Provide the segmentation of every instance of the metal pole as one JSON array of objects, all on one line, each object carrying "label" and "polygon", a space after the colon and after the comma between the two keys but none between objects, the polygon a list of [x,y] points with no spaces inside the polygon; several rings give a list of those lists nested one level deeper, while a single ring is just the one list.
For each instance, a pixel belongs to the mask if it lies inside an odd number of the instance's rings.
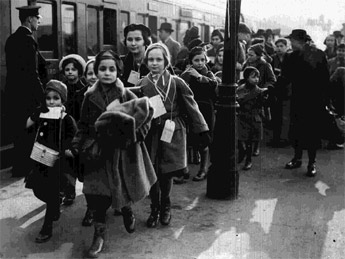
[{"label": "metal pole", "polygon": [[237,104],[235,96],[235,91],[237,87],[236,80],[236,62],[238,42],[238,37],[237,37],[240,14],[240,10],[241,0],[227,0],[225,32],[223,71],[222,82],[219,86],[219,95],[216,104],[216,119],[213,142],[211,146],[211,164],[207,179],[207,197],[217,199],[235,199],[238,197],[239,177],[237,169],[236,153],[237,147],[236,124],[236,110]]}]

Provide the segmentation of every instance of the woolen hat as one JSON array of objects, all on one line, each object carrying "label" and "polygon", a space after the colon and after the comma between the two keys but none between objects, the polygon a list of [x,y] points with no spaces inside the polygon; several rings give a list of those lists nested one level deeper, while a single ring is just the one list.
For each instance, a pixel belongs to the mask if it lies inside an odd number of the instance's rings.
[{"label": "woolen hat", "polygon": [[62,58],[59,64],[59,70],[62,71],[63,69],[62,64],[63,66],[64,61],[68,59],[73,59],[75,60],[81,65],[82,69],[82,74],[81,72],[80,76],[83,75],[85,70],[86,64],[85,60],[79,55],[75,54],[70,54]]},{"label": "woolen hat", "polygon": [[284,38],[286,38],[293,39],[301,41],[306,41],[307,39],[307,32],[305,30],[301,29],[294,29],[296,30],[292,30],[291,34]]},{"label": "woolen hat", "polygon": [[172,24],[170,23],[165,22],[161,24],[159,29],[157,30],[159,31],[164,30],[169,32],[173,32],[174,30],[172,28]]},{"label": "woolen hat", "polygon": [[287,40],[284,38],[280,38],[275,41],[275,45],[278,45],[276,44],[281,43],[285,45],[286,47],[287,45]]},{"label": "woolen hat", "polygon": [[249,28],[245,23],[241,23],[240,21],[238,28],[238,33],[252,34],[252,32]]},{"label": "woolen hat", "polygon": [[30,5],[28,6],[24,6],[15,8],[19,10],[19,16],[24,19],[27,17],[32,16],[39,16],[39,8],[41,8],[41,6],[34,5]]},{"label": "woolen hat", "polygon": [[254,51],[254,53],[258,56],[262,56],[265,52],[264,47],[261,43],[258,43],[253,45],[248,49]]},{"label": "woolen hat", "polygon": [[216,29],[212,31],[211,38],[215,36],[218,36],[222,42],[224,40],[223,35],[220,30]]},{"label": "woolen hat", "polygon": [[192,38],[192,40],[199,37],[199,28],[195,26],[194,26],[190,28],[189,31],[189,36],[191,40]]},{"label": "woolen hat", "polygon": [[52,79],[46,84],[46,88],[45,91],[48,92],[48,90],[52,90],[58,92],[60,96],[63,104],[64,103],[67,101],[67,86],[63,83],[61,81]]},{"label": "woolen hat", "polygon": [[250,66],[246,67],[243,73],[243,75],[244,79],[248,79],[250,75],[254,72],[258,75],[260,75],[260,73],[258,69],[254,67]]},{"label": "woolen hat", "polygon": [[340,37],[342,38],[345,36],[340,32],[342,31],[334,31],[333,34],[336,38]]}]

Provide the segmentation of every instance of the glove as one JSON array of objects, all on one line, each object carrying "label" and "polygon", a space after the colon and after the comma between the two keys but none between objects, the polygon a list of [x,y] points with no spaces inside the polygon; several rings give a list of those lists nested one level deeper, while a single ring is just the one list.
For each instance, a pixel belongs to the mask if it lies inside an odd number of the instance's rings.
[{"label": "glove", "polygon": [[211,137],[208,131],[203,132],[199,133],[200,140],[199,142],[199,146],[201,149],[205,149],[207,147],[211,144]]},{"label": "glove", "polygon": [[30,117],[31,120],[35,122],[37,122],[39,119],[39,117],[41,113],[45,113],[49,112],[49,109],[46,107],[48,106],[42,105],[38,107],[37,107],[33,113]]}]

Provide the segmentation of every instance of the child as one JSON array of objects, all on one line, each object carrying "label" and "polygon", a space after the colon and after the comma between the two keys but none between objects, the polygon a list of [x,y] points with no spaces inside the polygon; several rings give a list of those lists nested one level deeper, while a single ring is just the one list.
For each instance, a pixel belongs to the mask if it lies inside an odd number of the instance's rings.
[{"label": "child", "polygon": [[[80,112],[83,99],[87,88],[81,80],[82,75],[83,76],[85,65],[85,61],[81,56],[74,54],[70,54],[65,57],[60,61],[59,66],[60,70],[65,78],[64,82],[67,86],[69,99],[65,104],[67,113],[69,114],[78,122],[80,118]],[[65,192],[65,197],[63,201],[64,205],[71,205],[74,201],[76,195],[75,192],[76,177],[78,173],[79,167],[77,161],[72,159],[68,162],[70,167],[66,172],[67,181],[64,192]]]},{"label": "child", "polygon": [[260,73],[256,68],[248,66],[243,73],[245,83],[239,86],[236,91],[238,97],[237,100],[240,106],[238,110],[238,129],[239,151],[238,163],[241,163],[246,155],[246,162],[242,170],[249,170],[252,166],[252,143],[259,142],[262,138],[262,127],[263,105],[266,98],[265,93],[267,89],[258,87]]},{"label": "child", "polygon": [[[209,144],[208,127],[193,97],[193,93],[183,80],[176,76],[172,76],[167,69],[170,65],[169,51],[164,44],[156,43],[149,46],[146,51],[144,61],[151,72],[138,83],[142,86],[142,91],[144,95],[151,98],[151,102],[156,104],[154,118],[151,124],[151,128],[145,141],[158,178],[157,182],[153,185],[150,191],[151,205],[151,213],[147,221],[147,227],[152,228],[157,226],[159,219],[162,225],[169,225],[171,218],[171,204],[170,195],[173,183],[172,178],[178,174],[182,174],[187,169],[186,138],[186,129],[183,115],[185,114],[191,122],[191,128],[194,133],[198,133],[202,141],[204,148]],[[170,131],[170,139],[168,136]]]},{"label": "child", "polygon": [[47,108],[62,107],[67,99],[67,86],[58,80],[51,80],[47,83],[45,92],[46,98],[46,106],[38,108],[34,113],[27,121],[27,128],[37,125],[37,133],[36,142],[61,153],[59,155],[60,159],[56,161],[53,167],[49,167],[36,161],[33,172],[26,178],[26,187],[32,189],[36,197],[46,203],[46,211],[43,225],[41,230],[36,238],[36,243],[42,243],[48,241],[52,235],[52,223],[60,218],[60,200],[59,193],[63,176],[62,172],[64,157],[72,157],[72,153],[69,149],[71,146],[71,142],[76,130],[76,126],[72,117],[64,112],[61,112],[61,127],[60,124],[60,119],[39,118],[41,113],[46,113],[50,110]]},{"label": "child", "polygon": [[223,64],[224,46],[224,44],[222,43],[220,43],[217,48],[216,53],[215,63],[211,70],[215,75],[216,76],[219,83],[222,81],[222,76]]},{"label": "child", "polygon": [[[148,120],[138,124],[137,120],[132,124],[114,120],[113,114],[108,111],[110,106],[122,107],[130,102],[139,104],[139,100],[130,90],[126,89],[118,77],[122,70],[123,66],[119,56],[109,49],[98,53],[95,59],[94,70],[99,80],[87,92],[84,99],[80,119],[78,125],[78,131],[73,141],[73,152],[79,153],[82,161],[85,165],[83,191],[86,198],[89,210],[93,211],[93,224],[95,229],[93,241],[87,255],[92,258],[96,258],[103,248],[106,228],[106,212],[110,206],[121,210],[125,227],[128,233],[135,232],[135,218],[130,205],[135,202],[146,197],[156,178],[153,167],[143,141],[149,128],[152,115],[148,118],[148,109],[144,109],[141,117],[147,116]],[[129,135],[133,133],[138,139],[128,146],[119,144],[127,144],[125,135]],[[136,105],[137,111],[141,111],[142,106]],[[128,127],[136,124],[136,129]],[[148,101],[145,97],[148,108]]]},{"label": "child", "polygon": [[[185,80],[189,85],[194,94],[194,98],[196,101],[202,114],[206,121],[209,129],[209,133],[212,140],[212,136],[215,120],[214,102],[216,95],[216,90],[218,83],[216,78],[206,65],[207,60],[205,51],[201,47],[197,46],[192,49],[189,55],[189,59],[192,65],[185,70],[181,75],[181,78]],[[208,166],[207,168],[209,157],[209,147],[204,147],[202,148],[198,147],[198,152],[199,150],[201,156],[200,167],[198,174],[193,178],[193,181],[201,181],[205,179],[207,174]]]},{"label": "child", "polygon": [[96,77],[93,67],[94,69],[94,64],[95,60],[94,59],[90,59],[86,64],[84,75],[85,81],[86,79],[87,87],[90,88],[97,80],[97,75]]}]

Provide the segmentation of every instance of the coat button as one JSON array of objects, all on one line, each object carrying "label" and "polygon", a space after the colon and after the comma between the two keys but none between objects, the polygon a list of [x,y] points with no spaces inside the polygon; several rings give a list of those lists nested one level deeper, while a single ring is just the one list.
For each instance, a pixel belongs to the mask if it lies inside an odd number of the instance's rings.
[{"label": "coat button", "polygon": [[43,125],[45,126],[49,123],[46,122],[44,122]]},{"label": "coat button", "polygon": [[43,132],[40,132],[40,136],[42,137],[44,135]]}]

